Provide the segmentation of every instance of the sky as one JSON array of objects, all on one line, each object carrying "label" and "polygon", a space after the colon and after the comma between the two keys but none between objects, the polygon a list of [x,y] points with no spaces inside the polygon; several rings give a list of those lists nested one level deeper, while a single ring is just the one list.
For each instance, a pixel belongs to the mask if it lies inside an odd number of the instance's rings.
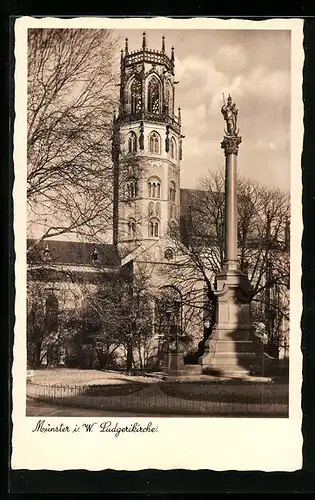
[{"label": "sky", "polygon": [[[238,170],[239,174],[264,184],[286,190],[290,190],[290,59],[291,49],[290,30],[146,30],[147,46],[152,49],[161,49],[161,37],[165,36],[166,52],[170,55],[172,45],[175,49],[175,80],[180,82],[176,85],[175,107],[180,106],[182,115],[182,132],[185,136],[183,143],[183,158],[181,164],[181,188],[198,188],[198,180],[208,172],[224,166],[224,153],[220,146],[224,133],[225,124],[221,111],[223,101],[222,92],[226,97],[230,93],[239,111],[238,118],[239,134],[242,138],[238,158]],[[129,51],[140,49],[142,43],[142,29],[130,30],[115,30],[121,38],[121,48],[124,48],[124,38],[129,37]],[[117,56],[117,65],[119,68],[120,52]]]}]

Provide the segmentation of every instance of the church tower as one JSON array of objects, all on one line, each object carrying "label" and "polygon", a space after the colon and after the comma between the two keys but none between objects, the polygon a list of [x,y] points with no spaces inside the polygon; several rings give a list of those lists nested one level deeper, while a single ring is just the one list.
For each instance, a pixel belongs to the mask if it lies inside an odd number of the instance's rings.
[{"label": "church tower", "polygon": [[174,66],[174,48],[172,47],[170,57],[165,50],[165,40],[163,35],[161,51],[147,48],[146,36],[143,32],[142,48],[129,53],[127,38],[125,45],[125,51],[121,51],[120,103],[118,116],[114,118],[113,160],[114,166],[114,227],[113,238],[114,244],[140,244],[147,247],[167,234],[173,221],[179,217],[180,205],[180,162],[182,155],[181,115],[178,107],[178,116],[174,114],[175,96]]}]

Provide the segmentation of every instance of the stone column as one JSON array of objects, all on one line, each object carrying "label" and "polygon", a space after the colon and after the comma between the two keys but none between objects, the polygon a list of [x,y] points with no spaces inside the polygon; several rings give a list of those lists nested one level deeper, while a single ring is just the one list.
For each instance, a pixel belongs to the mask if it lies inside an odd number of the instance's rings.
[{"label": "stone column", "polygon": [[204,372],[231,377],[244,377],[255,371],[256,362],[255,349],[252,339],[250,311],[251,289],[247,276],[240,271],[238,263],[237,240],[237,158],[239,145],[241,142],[236,125],[238,111],[229,96],[227,103],[221,108],[227,127],[221,146],[224,150],[226,167],[225,178],[225,256],[222,268],[216,277],[217,288],[214,292],[217,298],[216,323],[210,338],[205,343],[205,353],[199,360]]},{"label": "stone column", "polygon": [[225,253],[224,268],[227,270],[235,270],[238,268],[237,251],[237,161],[238,147],[241,142],[241,137],[235,136],[225,136],[222,142],[221,146],[224,150],[226,159],[225,174]]}]

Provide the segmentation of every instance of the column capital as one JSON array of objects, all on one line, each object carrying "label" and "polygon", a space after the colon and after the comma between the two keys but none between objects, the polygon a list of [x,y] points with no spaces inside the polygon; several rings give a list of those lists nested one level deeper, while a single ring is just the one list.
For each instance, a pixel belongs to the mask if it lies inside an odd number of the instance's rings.
[{"label": "column capital", "polygon": [[242,138],[238,136],[225,136],[222,141],[221,144],[221,148],[224,149],[225,156],[232,154],[238,155],[238,151],[240,143],[242,142]]}]

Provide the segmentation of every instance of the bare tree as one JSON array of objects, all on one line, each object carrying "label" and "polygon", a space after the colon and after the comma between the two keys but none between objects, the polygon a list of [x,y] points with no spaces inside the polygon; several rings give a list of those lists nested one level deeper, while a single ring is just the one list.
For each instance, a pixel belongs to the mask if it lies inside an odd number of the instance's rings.
[{"label": "bare tree", "polygon": [[27,180],[28,222],[29,228],[36,227],[38,237],[36,241],[66,233],[74,233],[96,237],[101,232],[112,224],[113,175],[112,162],[112,124],[113,110],[116,103],[116,78],[113,66],[116,47],[116,38],[110,31],[89,29],[30,29],[28,33],[28,83],[27,148],[28,173]]},{"label": "bare tree", "polygon": [[152,364],[152,360],[156,358],[154,342],[154,299],[150,289],[150,276],[147,267],[144,263],[143,265],[138,265],[137,270],[134,274],[132,282],[130,285],[128,301],[124,305],[124,310],[122,314],[128,319],[128,327],[125,335],[123,336],[124,340],[124,345],[127,355],[127,370],[130,370],[132,366],[137,367],[142,370],[147,370]]},{"label": "bare tree", "polygon": [[38,367],[44,363],[49,364],[58,364],[60,361],[60,353],[70,339],[69,332],[66,327],[73,315],[73,311],[69,308],[67,303],[68,299],[67,294],[58,292],[58,293],[48,284],[41,281],[28,282],[27,332],[27,356],[29,365]]},{"label": "bare tree", "polygon": [[[275,334],[275,329],[267,318],[276,314],[278,323],[289,320],[288,293],[290,277],[289,262],[289,227],[290,207],[288,194],[276,189],[260,185],[248,179],[238,177],[238,238],[239,260],[241,269],[248,274],[252,287],[253,312],[259,319],[263,316],[266,321],[270,323],[268,328],[270,337]],[[172,267],[172,278],[179,288],[183,289],[183,302],[195,311],[205,309],[204,314],[214,325],[216,301],[214,290],[216,273],[221,269],[224,257],[224,172],[216,171],[200,180],[200,190],[189,192],[188,202],[176,226],[171,229],[171,235],[180,255],[177,265]]]},{"label": "bare tree", "polygon": [[68,270],[64,270],[64,277],[69,279],[69,293],[75,284],[81,298],[80,303],[76,302],[76,309],[65,326],[67,331],[72,331],[70,350],[75,350],[77,362],[86,365],[85,357],[89,357],[92,350],[97,360],[97,365],[102,369],[106,368],[117,354],[125,358],[125,367],[128,371],[135,367],[142,369],[146,369],[154,351],[152,347],[153,332],[153,305],[152,298],[148,290],[149,280],[142,269],[136,276],[122,268],[107,272],[99,265],[97,285],[91,286],[88,280],[83,280],[74,273]]}]

